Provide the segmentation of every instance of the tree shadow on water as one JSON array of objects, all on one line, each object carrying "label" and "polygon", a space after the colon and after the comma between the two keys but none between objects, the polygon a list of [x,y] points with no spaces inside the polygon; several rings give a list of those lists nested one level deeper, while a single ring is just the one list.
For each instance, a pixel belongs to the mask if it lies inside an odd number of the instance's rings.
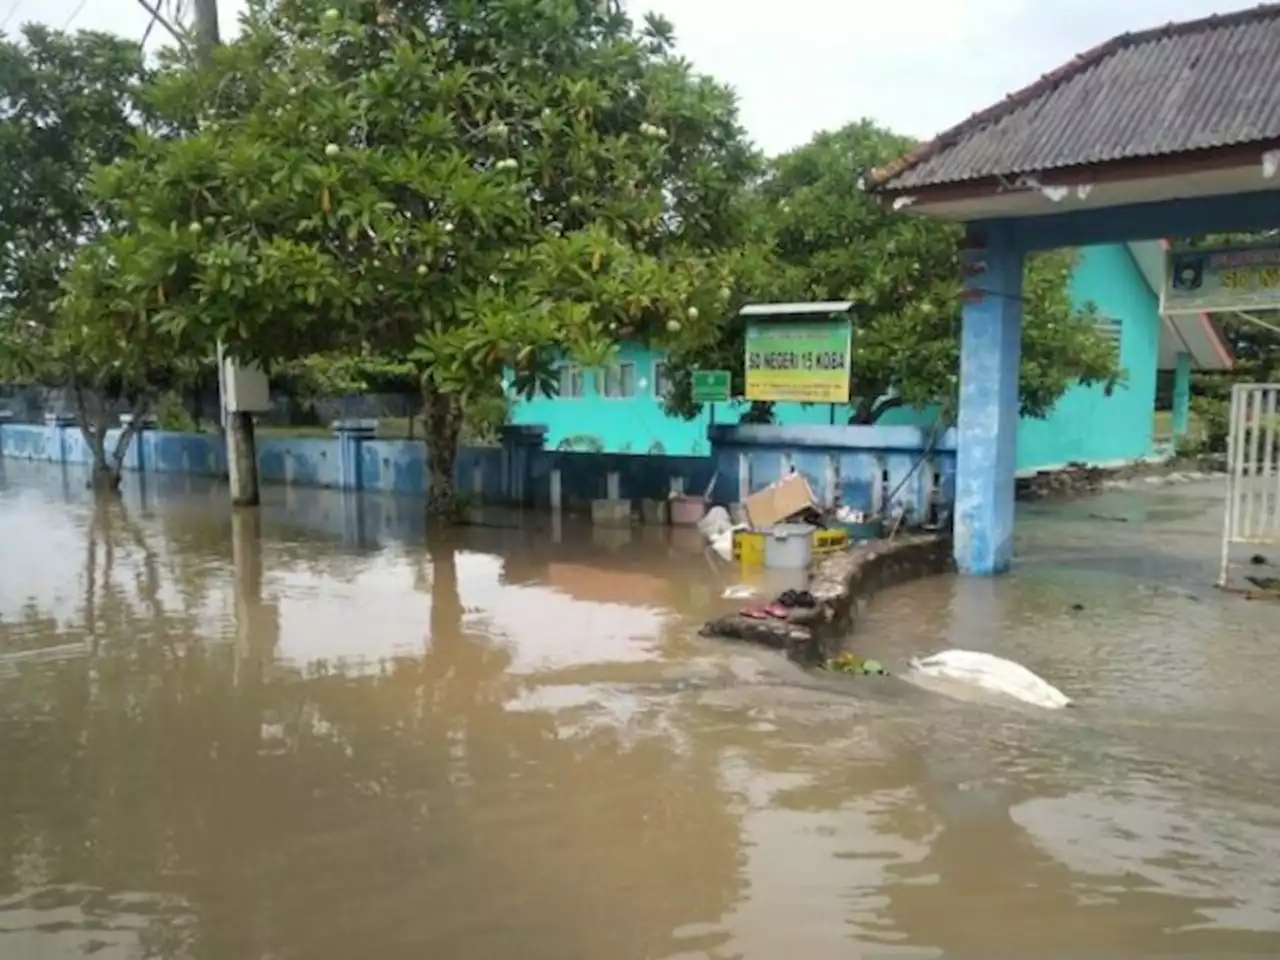
[{"label": "tree shadow on water", "polygon": [[[286,664],[274,654],[280,623],[256,626],[230,644],[208,635],[200,599],[179,588],[146,530],[120,511],[97,517],[86,548],[86,597],[80,630],[94,638],[92,655],[54,665],[23,697],[0,708],[0,754],[17,787],[0,793],[0,910],[35,928],[56,908],[80,911],[62,936],[86,946],[131,931],[144,956],[163,958],[413,956],[644,957],[675,952],[674,929],[719,919],[738,895],[739,828],[710,759],[656,736],[625,738],[614,728],[572,734],[546,711],[511,709],[510,654],[480,635],[463,610],[455,546],[432,543],[428,554],[431,611],[422,653],[369,666]],[[239,596],[262,615],[260,533],[248,529],[232,552]]]}]

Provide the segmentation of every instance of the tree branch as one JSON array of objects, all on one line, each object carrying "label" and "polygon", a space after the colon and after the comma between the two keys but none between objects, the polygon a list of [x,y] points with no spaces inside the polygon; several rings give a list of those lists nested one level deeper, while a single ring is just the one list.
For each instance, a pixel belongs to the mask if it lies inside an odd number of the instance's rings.
[{"label": "tree branch", "polygon": [[870,425],[876,423],[885,412],[907,405],[902,398],[895,396],[885,396],[885,391],[871,390],[858,403],[848,422],[852,425]]},{"label": "tree branch", "polygon": [[190,48],[186,37],[183,32],[168,20],[163,14],[160,8],[160,0],[137,0],[140,6],[151,15],[151,19],[146,28],[142,40],[142,45],[146,43],[154,26],[158,23],[169,33],[184,53],[189,54]]},{"label": "tree branch", "polygon": [[876,389],[866,391],[865,395],[859,400],[848,422],[851,425],[864,425],[873,422],[872,416],[876,398],[883,394],[882,390]]},{"label": "tree branch", "polygon": [[903,399],[897,396],[882,398],[874,407],[871,416],[871,423],[877,422],[887,412],[894,409],[900,408],[906,405]]}]

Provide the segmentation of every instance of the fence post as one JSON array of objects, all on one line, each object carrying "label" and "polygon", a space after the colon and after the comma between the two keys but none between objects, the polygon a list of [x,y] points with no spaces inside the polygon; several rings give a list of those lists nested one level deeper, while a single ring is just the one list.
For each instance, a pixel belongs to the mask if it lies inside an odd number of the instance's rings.
[{"label": "fence post", "polygon": [[338,443],[339,480],[339,489],[357,491],[363,488],[362,449],[364,441],[376,438],[377,428],[377,420],[343,420],[333,422],[332,428]]},{"label": "fence post", "polygon": [[75,416],[69,414],[47,413],[45,417],[46,426],[52,430],[57,452],[57,462],[67,465],[69,454],[67,440],[68,429],[75,427],[77,422]]},{"label": "fence post", "polygon": [[559,467],[556,467],[551,470],[549,479],[550,485],[549,497],[551,510],[556,513],[560,512],[562,508],[562,476]]},{"label": "fence post", "polygon": [[826,458],[824,503],[829,509],[835,507],[839,503],[840,473],[840,460],[838,454],[830,453]]},{"label": "fence post", "polygon": [[4,458],[5,439],[4,438],[4,429],[5,425],[11,423],[14,418],[13,411],[7,410],[0,410],[0,459]]}]

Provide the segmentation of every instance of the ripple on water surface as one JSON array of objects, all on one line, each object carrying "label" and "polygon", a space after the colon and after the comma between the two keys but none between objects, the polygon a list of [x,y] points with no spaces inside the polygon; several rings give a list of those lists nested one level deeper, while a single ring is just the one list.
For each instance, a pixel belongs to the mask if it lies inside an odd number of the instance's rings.
[{"label": "ripple on water surface", "polygon": [[1074,946],[1095,951],[1258,953],[1278,932],[1276,680],[1261,610],[1197,593],[1196,524],[1212,524],[1212,499],[1194,492],[1103,503],[1139,519],[1109,524],[1043,507],[1022,524],[1018,573],[995,583],[939,578],[882,595],[860,625],[859,648],[896,667],[913,654],[962,645],[1020,659],[1078,700],[1080,708],[1056,714],[934,697],[888,680],[823,683],[763,652],[699,640],[694,631],[738,577],[678,532],[605,532],[492,518],[491,525],[424,537],[419,504],[273,489],[259,518],[230,519],[221,490],[157,477],[144,498],[95,509],[61,473],[6,463],[0,485],[0,660],[0,954],[17,956],[198,957],[496,956],[598,958],[920,955]]}]

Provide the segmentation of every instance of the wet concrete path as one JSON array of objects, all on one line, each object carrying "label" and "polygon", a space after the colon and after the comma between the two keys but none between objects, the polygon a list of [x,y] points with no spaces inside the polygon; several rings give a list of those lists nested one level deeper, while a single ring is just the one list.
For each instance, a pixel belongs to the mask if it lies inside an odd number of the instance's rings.
[{"label": "wet concrete path", "polygon": [[1080,504],[1029,507],[1020,517],[1017,573],[995,582],[939,578],[882,594],[860,626],[859,648],[897,668],[919,653],[960,645],[1018,658],[1080,702],[1062,714],[915,694],[870,678],[855,686],[818,683],[770,654],[695,636],[737,574],[706,560],[693,537],[515,525],[501,515],[445,538],[423,536],[417,503],[273,489],[259,520],[232,523],[222,491],[180,478],[96,510],[74,477],[37,466],[3,464],[0,493],[0,957],[313,958],[735,958],[969,955],[1029,951],[1274,954],[1280,946],[1280,663],[1274,652],[1280,608],[1220,596],[1212,589],[1220,508],[1213,484],[1113,492]]}]

